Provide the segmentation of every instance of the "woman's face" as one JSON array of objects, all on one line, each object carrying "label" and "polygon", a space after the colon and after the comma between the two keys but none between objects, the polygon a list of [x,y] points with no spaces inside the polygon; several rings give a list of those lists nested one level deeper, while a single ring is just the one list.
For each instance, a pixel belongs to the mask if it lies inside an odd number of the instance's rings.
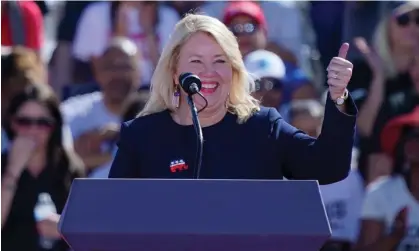
[{"label": "woman's face", "polygon": [[413,48],[419,46],[419,24],[417,21],[419,18],[419,10],[415,10],[398,16],[391,17],[390,22],[390,33],[393,44],[397,44],[404,48]]},{"label": "woman's face", "polygon": [[38,146],[46,146],[54,126],[54,121],[52,117],[46,108],[42,105],[34,101],[28,101],[21,106],[13,117],[12,120],[12,129],[17,137],[28,137],[34,140]]},{"label": "woman's face", "polygon": [[[174,77],[176,84],[179,84],[178,77],[181,73],[190,72],[198,76],[201,80],[202,84],[201,93],[204,95],[208,102],[208,109],[217,110],[222,107],[224,107],[232,85],[232,78],[233,74],[232,67],[226,55],[218,43],[210,35],[200,32],[191,36],[190,38],[182,47],[179,54],[179,60],[177,66],[177,72]],[[194,101],[198,109],[202,108],[206,104],[198,95],[194,95]],[[186,103],[186,93],[181,91],[182,103]]]}]

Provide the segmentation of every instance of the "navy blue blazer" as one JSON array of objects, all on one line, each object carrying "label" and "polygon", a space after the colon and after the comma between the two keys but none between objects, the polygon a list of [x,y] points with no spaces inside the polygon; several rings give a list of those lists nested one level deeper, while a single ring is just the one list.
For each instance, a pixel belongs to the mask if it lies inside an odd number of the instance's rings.
[{"label": "navy blue blazer", "polygon": [[[346,102],[346,113],[342,113],[328,97],[326,104],[324,121],[320,136],[316,139],[309,136],[284,121],[276,109],[263,107],[245,123],[238,124],[236,115],[229,113],[217,124],[203,128],[204,143],[201,178],[214,179],[283,179],[318,180],[320,184],[328,184],[337,182],[347,177],[350,169],[351,156],[354,138],[357,109],[350,96]],[[193,178],[193,171],[196,155],[196,136],[193,126],[183,126],[174,122],[169,111],[165,111],[138,118],[122,124],[117,152],[109,174],[109,178]]]}]

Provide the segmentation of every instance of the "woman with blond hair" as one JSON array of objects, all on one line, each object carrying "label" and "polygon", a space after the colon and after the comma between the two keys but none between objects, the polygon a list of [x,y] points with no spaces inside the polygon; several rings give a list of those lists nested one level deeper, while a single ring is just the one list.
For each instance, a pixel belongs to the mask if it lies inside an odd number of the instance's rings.
[{"label": "woman with blond hair", "polygon": [[[176,25],[175,29],[162,53],[153,76],[149,101],[137,118],[122,124],[118,150],[109,175],[110,178],[192,178],[195,170],[196,137],[185,92],[180,89],[178,77],[182,72],[191,72],[199,77],[203,83],[201,91],[209,104],[199,115],[199,120],[203,128],[204,144],[200,178],[223,179],[314,179],[323,184],[333,183],[342,180],[349,172],[356,114],[357,110],[351,98],[347,95],[346,87],[352,72],[352,64],[345,59],[349,44],[343,44],[338,56],[332,59],[328,69],[329,98],[326,105],[325,118],[322,132],[318,139],[312,138],[286,123],[274,108],[261,107],[256,99],[250,95],[254,85],[253,78],[246,72],[236,39],[231,31],[217,19],[205,15],[189,14]],[[193,99],[198,109],[204,108],[205,102],[196,94]],[[340,111],[344,104],[346,114]]]},{"label": "woman with blond hair", "polygon": [[[371,173],[380,173],[388,171],[382,166],[377,166],[376,163],[388,163],[387,156],[383,155],[379,138],[384,125],[393,117],[410,109],[410,100],[413,84],[408,72],[411,66],[415,52],[419,51],[419,1],[391,1],[383,3],[387,8],[374,33],[371,46],[362,38],[357,38],[354,43],[364,56],[366,63],[358,64],[354,62],[356,70],[349,84],[353,98],[360,97],[358,102],[359,112],[357,123],[357,132],[359,136],[359,144],[360,152],[359,167],[368,182],[377,178]],[[372,170],[382,169],[377,172]]]}]

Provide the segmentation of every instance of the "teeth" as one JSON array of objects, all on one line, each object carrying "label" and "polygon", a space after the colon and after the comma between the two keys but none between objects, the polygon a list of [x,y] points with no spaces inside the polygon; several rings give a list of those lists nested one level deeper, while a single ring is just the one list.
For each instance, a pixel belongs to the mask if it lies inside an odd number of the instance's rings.
[{"label": "teeth", "polygon": [[206,89],[216,88],[217,86],[217,84],[202,84],[202,87]]}]

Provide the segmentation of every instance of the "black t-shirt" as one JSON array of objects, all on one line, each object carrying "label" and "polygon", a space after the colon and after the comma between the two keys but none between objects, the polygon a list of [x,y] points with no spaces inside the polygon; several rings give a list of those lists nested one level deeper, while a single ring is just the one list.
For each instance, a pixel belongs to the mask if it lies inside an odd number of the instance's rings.
[{"label": "black t-shirt", "polygon": [[[365,176],[367,165],[367,158],[370,153],[381,152],[380,141],[380,134],[384,125],[388,120],[397,115],[409,110],[415,98],[413,94],[410,94],[412,89],[413,83],[408,73],[400,73],[395,77],[386,81],[384,98],[382,107],[380,109],[375,122],[373,131],[371,137],[359,137],[359,144],[358,146],[360,150],[359,165],[360,172]],[[348,88],[358,107],[362,107],[368,95],[372,79],[373,78],[371,70],[366,62],[362,60],[353,61],[354,69]]]},{"label": "black t-shirt", "polygon": [[[362,90],[364,90],[366,94],[369,90],[370,86],[373,76],[370,68],[366,62],[362,60],[357,60],[353,62],[354,67],[352,76],[350,81],[348,85],[348,90],[351,92]],[[385,96],[387,97],[395,93],[408,89],[412,88],[412,82],[410,77],[408,73],[401,73],[396,76],[388,80],[385,84],[386,89]],[[353,97],[357,100],[359,99]],[[365,99],[360,99],[362,101]]]},{"label": "black t-shirt", "polygon": [[398,116],[404,114],[411,112],[419,105],[419,94],[412,89],[408,89],[403,91],[392,94],[388,98],[382,106],[377,116],[374,126],[374,130],[370,140],[372,141],[372,146],[373,150],[380,151],[381,149],[381,144],[380,139],[381,133],[384,127],[389,121]]},{"label": "black t-shirt", "polygon": [[[36,227],[36,223],[34,217],[34,208],[37,202],[39,194],[43,192],[49,193],[56,206],[58,214],[61,213],[65,205],[68,193],[68,189],[64,184],[61,179],[54,174],[55,170],[51,167],[47,167],[35,178],[26,168],[19,179],[9,214],[1,232],[2,236],[1,250],[6,251],[44,251],[38,246],[39,236]],[[68,247],[65,242],[60,240],[56,244],[53,251],[67,251]],[[1,171],[2,175],[6,172],[8,153],[2,155]]]}]

